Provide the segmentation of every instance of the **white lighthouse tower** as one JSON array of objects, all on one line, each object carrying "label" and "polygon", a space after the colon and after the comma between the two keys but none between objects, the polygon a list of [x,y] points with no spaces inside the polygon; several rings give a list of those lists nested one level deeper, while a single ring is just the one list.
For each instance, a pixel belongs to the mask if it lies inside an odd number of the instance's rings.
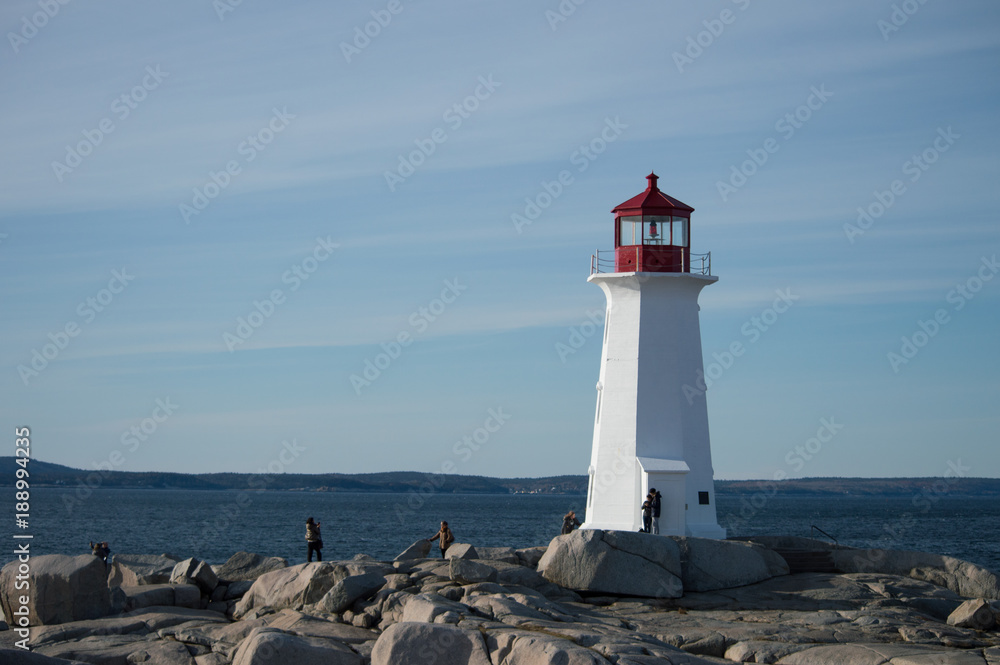
[{"label": "white lighthouse tower", "polygon": [[661,534],[725,539],[725,531],[717,521],[705,392],[698,389],[699,372],[703,370],[698,298],[701,289],[719,279],[711,274],[709,255],[690,255],[690,217],[693,208],[659,191],[656,174],[649,174],[647,190],[614,208],[615,246],[613,262],[600,253],[593,257],[590,281],[601,287],[608,301],[599,380],[585,522],[583,528],[638,531],[642,525],[640,506],[651,487],[662,493]]}]

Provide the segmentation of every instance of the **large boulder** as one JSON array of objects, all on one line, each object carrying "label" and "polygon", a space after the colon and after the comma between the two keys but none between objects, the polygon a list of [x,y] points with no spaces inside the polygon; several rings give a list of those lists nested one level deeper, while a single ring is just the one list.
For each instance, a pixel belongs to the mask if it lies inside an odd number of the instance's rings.
[{"label": "large boulder", "polygon": [[108,615],[112,610],[110,590],[107,585],[107,566],[101,559],[92,555],[67,556],[54,554],[32,557],[30,561],[29,585],[27,589],[17,589],[20,562],[15,560],[3,567],[0,573],[0,603],[7,621],[12,625],[17,625],[15,612],[22,608],[21,597],[27,597],[28,619],[30,625],[43,625],[98,618]]},{"label": "large boulder", "polygon": [[785,656],[802,650],[810,646],[805,644],[789,644],[772,640],[745,640],[733,644],[727,648],[724,655],[725,659],[739,663],[775,663]]},{"label": "large boulder", "polygon": [[194,558],[189,558],[176,564],[171,572],[170,583],[177,584],[193,584],[199,587],[205,595],[209,595],[218,585],[219,579],[209,564]]},{"label": "large boulder", "polygon": [[992,629],[997,621],[990,604],[983,599],[971,599],[964,602],[947,617],[947,624],[961,628],[969,628],[983,631]]},{"label": "large boulder", "polygon": [[426,665],[430,663],[437,665],[492,665],[482,634],[477,631],[468,631],[446,624],[431,624],[407,622],[392,625],[379,636],[371,656],[371,665]]},{"label": "large boulder", "polygon": [[[570,640],[538,632],[508,631],[490,631],[488,639],[490,650],[495,655],[497,662],[528,665],[547,665],[551,664],[568,665],[607,665],[610,661],[602,657],[597,650],[578,645]],[[622,663],[661,664],[675,662],[654,657],[640,660],[644,656],[637,656],[635,660],[623,658],[616,662]],[[700,663],[704,662],[684,654],[684,659],[675,661],[681,663]]]},{"label": "large boulder", "polygon": [[457,558],[462,559],[477,559],[479,556],[476,549],[473,545],[465,543],[454,543],[449,546],[445,552],[444,558],[447,559]]},{"label": "large boulder", "polygon": [[186,647],[178,642],[152,641],[138,635],[95,635],[76,641],[41,646],[36,651],[53,657],[104,665],[111,665],[141,663],[145,665],[196,665]]},{"label": "large boulder", "polygon": [[172,571],[178,560],[164,555],[114,554],[112,558],[111,571],[108,581],[108,586],[137,586],[169,583]]},{"label": "large boulder", "polygon": [[477,547],[476,551],[479,559],[485,560],[496,561],[518,565],[523,565],[517,553],[513,548],[507,547]]},{"label": "large boulder", "polygon": [[118,587],[125,596],[124,609],[128,611],[147,607],[172,606],[186,607],[196,609],[200,608],[201,598],[201,591],[196,585],[182,584],[162,584],[150,585],[146,585]]},{"label": "large boulder", "polygon": [[540,590],[553,587],[558,588],[546,579],[534,569],[518,565],[507,565],[497,562],[490,566],[497,569],[497,583],[508,586],[520,586]]},{"label": "large boulder", "polygon": [[361,657],[344,644],[328,639],[298,636],[270,628],[257,628],[252,631],[240,645],[233,659],[233,665],[273,665],[278,662],[292,665],[361,665]]},{"label": "large boulder", "polygon": [[[288,609],[275,614],[267,615],[264,619],[269,627],[302,636],[334,639],[347,645],[357,645],[374,640],[376,636],[372,632],[349,624],[339,623]],[[245,622],[236,622],[233,626]]]},{"label": "large boulder", "polygon": [[266,573],[258,578],[236,606],[234,612],[234,617],[239,618],[254,608],[269,606],[279,609],[318,602],[342,577],[337,574],[334,565],[327,563],[305,563]]},{"label": "large boulder", "polygon": [[432,544],[430,540],[422,539],[415,542],[394,559],[396,561],[402,561],[427,558],[430,552]]},{"label": "large boulder", "polygon": [[921,552],[895,550],[838,548],[831,551],[835,567],[843,573],[879,573],[906,576],[948,588],[966,598],[1000,599],[1000,580],[996,573],[971,563],[947,556]]},{"label": "large boulder", "polygon": [[279,557],[264,557],[258,554],[241,551],[231,556],[222,566],[213,566],[213,570],[220,580],[233,581],[253,581],[265,573],[288,567],[288,563],[286,559]]},{"label": "large boulder", "polygon": [[[520,602],[511,596],[499,594],[491,595],[482,594],[473,596],[467,600],[468,604],[492,620],[498,621],[512,625],[518,625],[533,621],[551,621],[553,617],[535,608]],[[562,612],[560,617],[570,618]],[[519,597],[527,599],[524,595]]]},{"label": "large boulder", "polygon": [[681,577],[685,591],[702,592],[748,585],[789,573],[788,565],[782,557],[774,551],[754,543],[690,537],[670,537],[679,547],[682,572]]},{"label": "large boulder", "polygon": [[[402,600],[403,606],[402,612],[399,618],[399,623],[413,622],[420,623],[457,623],[461,616],[469,613],[469,608],[464,604],[449,600],[435,593],[422,593],[415,595],[408,595]],[[445,621],[449,617],[453,617],[451,621]]]},{"label": "large boulder", "polygon": [[516,550],[516,554],[520,564],[532,568],[536,568],[540,560],[544,554],[548,546],[534,546],[536,547],[524,548]]},{"label": "large boulder", "polygon": [[319,601],[340,582],[351,576],[376,573],[382,576],[395,572],[391,566],[375,562],[315,562],[297,565],[263,574],[253,584],[234,609],[234,617],[238,619],[246,615],[250,610],[267,606],[277,609],[292,608],[302,605],[310,605]]},{"label": "large boulder", "polygon": [[677,544],[673,539],[632,532],[592,530],[576,531],[554,538],[538,565],[538,571],[548,580],[560,586],[578,591],[647,597],[676,598],[682,595],[680,551]]},{"label": "large boulder", "polygon": [[494,567],[472,560],[460,558],[454,558],[450,560],[449,569],[449,576],[451,580],[461,585],[472,584],[483,582],[497,582],[498,572]]},{"label": "large boulder", "polygon": [[367,572],[359,575],[349,575],[338,582],[317,602],[317,608],[323,611],[333,613],[341,613],[348,609],[359,599],[368,598],[384,586],[386,582],[385,576],[377,572]]}]

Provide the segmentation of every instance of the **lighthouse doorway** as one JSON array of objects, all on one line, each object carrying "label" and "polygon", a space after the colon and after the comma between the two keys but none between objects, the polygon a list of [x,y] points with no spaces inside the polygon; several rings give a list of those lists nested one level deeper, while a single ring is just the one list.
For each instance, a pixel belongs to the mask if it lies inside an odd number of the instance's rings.
[{"label": "lighthouse doorway", "polygon": [[685,461],[640,457],[641,490],[643,498],[653,487],[662,494],[660,523],[660,535],[685,536],[685,513],[687,508],[685,500],[686,478],[689,468]]}]

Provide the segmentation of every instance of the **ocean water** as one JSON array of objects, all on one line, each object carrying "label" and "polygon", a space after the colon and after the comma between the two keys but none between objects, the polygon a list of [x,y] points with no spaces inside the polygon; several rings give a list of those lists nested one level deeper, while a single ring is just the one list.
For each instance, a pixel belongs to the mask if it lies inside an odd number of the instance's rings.
[{"label": "ocean water", "polygon": [[[379,559],[390,559],[418,539],[433,536],[441,519],[448,521],[458,541],[485,546],[525,547],[545,544],[560,531],[562,515],[571,508],[584,516],[584,496],[520,495],[413,495],[365,493],[269,492],[101,489],[81,500],[68,489],[33,488],[29,529],[16,531],[32,535],[32,553],[88,553],[88,541],[109,541],[113,552],[193,556],[218,564],[239,550],[284,557],[293,564],[305,561],[304,522],[310,515],[322,524],[324,560],[346,559],[363,552]],[[916,510],[910,497],[772,497],[764,502],[751,496],[725,495],[718,497],[719,522],[734,536],[769,535],[809,535],[814,524],[845,545],[926,551],[955,556],[1000,572],[1000,498],[945,496]],[[12,501],[10,523],[14,521]]]}]

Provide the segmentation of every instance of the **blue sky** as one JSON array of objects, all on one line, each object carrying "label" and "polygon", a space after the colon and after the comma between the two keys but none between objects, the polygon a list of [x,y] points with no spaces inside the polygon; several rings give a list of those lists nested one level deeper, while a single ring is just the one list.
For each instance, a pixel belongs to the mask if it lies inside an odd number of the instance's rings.
[{"label": "blue sky", "polygon": [[[969,475],[1000,477],[997,332],[1000,319],[998,278],[998,60],[1000,6],[987,2],[732,2],[691,3],[521,2],[353,3],[180,0],[168,3],[6,2],[0,10],[0,235],[0,415],[12,452],[14,426],[31,426],[35,458],[79,467],[130,470],[340,472],[415,470],[510,476],[585,473],[589,459],[601,334],[589,323],[604,306],[601,290],[586,282],[592,252],[613,246],[611,208],[643,190],[652,169],[664,191],[693,206],[692,251],[710,253],[719,282],[702,292],[701,307],[714,463],[718,479],[788,476],[942,476],[959,461]],[[797,297],[782,314],[770,311],[779,291]],[[363,385],[366,361],[385,366]],[[825,421],[843,425],[811,442]],[[744,343],[742,356],[724,356],[734,342]]]}]

